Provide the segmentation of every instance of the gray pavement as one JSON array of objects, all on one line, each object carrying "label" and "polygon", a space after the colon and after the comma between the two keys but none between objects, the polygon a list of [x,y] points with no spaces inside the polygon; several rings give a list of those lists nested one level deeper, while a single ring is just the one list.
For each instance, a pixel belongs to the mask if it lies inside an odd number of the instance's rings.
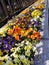
[{"label": "gray pavement", "polygon": [[[49,32],[48,19],[48,1],[46,0],[46,8],[45,15],[44,28],[44,33],[43,38],[45,39],[41,40],[42,41],[38,44],[37,45],[37,49],[39,53],[37,56],[35,56],[35,65],[49,65]],[[37,57],[38,55],[39,57],[38,59]]]}]

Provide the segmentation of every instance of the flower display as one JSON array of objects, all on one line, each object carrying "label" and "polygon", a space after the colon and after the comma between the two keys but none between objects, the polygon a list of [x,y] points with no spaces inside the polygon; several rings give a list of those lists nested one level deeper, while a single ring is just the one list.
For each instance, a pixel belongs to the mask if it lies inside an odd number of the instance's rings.
[{"label": "flower display", "polygon": [[29,9],[27,9],[23,11],[22,14],[28,14],[29,13]]},{"label": "flower display", "polygon": [[3,38],[1,42],[0,43],[1,43],[0,46],[1,49],[4,53],[4,51],[9,52],[12,47],[13,46],[15,41],[14,42],[14,37],[12,40],[12,36],[8,36],[5,38]]},{"label": "flower display", "polygon": [[39,4],[36,8],[40,10],[43,10],[45,6],[43,3],[41,4]]},{"label": "flower display", "polygon": [[[30,65],[31,63],[30,62],[31,61],[31,57],[30,56],[32,56],[33,57],[33,55],[32,54],[34,54],[36,50],[33,52],[34,46],[32,46],[31,42],[28,41],[26,40],[25,41],[21,42],[21,44],[17,44],[16,42],[14,47],[12,48],[12,47],[10,47],[10,51],[8,51],[8,54],[7,51],[4,51],[4,52],[0,51],[0,56],[3,55],[2,57],[0,57],[0,58],[3,58],[3,59],[1,59],[1,61],[5,61],[7,65],[8,64],[8,65],[11,64],[12,65],[13,64],[14,65],[14,64],[18,64],[19,65],[20,62],[20,65],[23,64],[23,65],[26,64],[27,65],[27,64]],[[8,56],[10,54],[10,57]],[[7,50],[6,48],[5,50]],[[12,59],[14,60],[12,61]],[[6,58],[7,55],[7,58]],[[17,44],[17,45],[16,44]],[[8,46],[9,47],[9,46]],[[13,49],[13,50],[12,49]],[[9,60],[8,59],[9,59]],[[29,59],[30,59],[30,60]],[[5,64],[5,63],[4,64]]]},{"label": "flower display", "polygon": [[10,21],[6,24],[8,25],[4,27],[6,28],[1,28],[0,33],[0,64],[3,65],[33,65],[34,63],[34,56],[37,51],[36,46],[37,43],[40,42],[41,38],[42,38],[40,30],[41,31],[42,30],[43,32],[42,27],[42,23],[41,19],[44,19],[41,17],[44,13],[43,12],[44,8],[44,4],[41,5],[40,3],[39,6],[35,6],[35,8],[33,5],[34,9],[31,7],[33,6],[31,6],[23,11],[22,12],[20,16],[20,13],[17,17],[16,15],[12,20],[8,20]]},{"label": "flower display", "polygon": [[[17,26],[14,26],[13,29],[9,29],[8,32],[8,34],[13,36],[13,38],[14,36],[16,40],[20,40],[20,38],[25,37],[30,38],[34,40],[35,39],[37,39],[38,42],[41,38],[40,32],[36,32],[32,27],[30,27],[26,30],[21,28]],[[11,33],[11,31],[12,31],[12,32]]]}]

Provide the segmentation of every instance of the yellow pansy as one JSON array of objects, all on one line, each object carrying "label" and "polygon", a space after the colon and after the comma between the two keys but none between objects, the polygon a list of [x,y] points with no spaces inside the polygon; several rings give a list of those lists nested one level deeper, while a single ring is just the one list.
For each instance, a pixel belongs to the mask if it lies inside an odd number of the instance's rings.
[{"label": "yellow pansy", "polygon": [[26,56],[30,56],[31,53],[30,50],[27,50],[25,53]]},{"label": "yellow pansy", "polygon": [[30,65],[30,60],[29,60],[25,58],[23,59],[21,59],[21,60],[23,64],[24,65]]},{"label": "yellow pansy", "polygon": [[3,52],[0,51],[0,56],[3,55]]},{"label": "yellow pansy", "polygon": [[27,47],[26,45],[24,49],[26,50],[30,50],[31,48],[32,47],[28,45]]},{"label": "yellow pansy", "polygon": [[42,14],[42,12],[38,10],[34,10],[31,14],[32,18],[33,17],[41,16]]}]

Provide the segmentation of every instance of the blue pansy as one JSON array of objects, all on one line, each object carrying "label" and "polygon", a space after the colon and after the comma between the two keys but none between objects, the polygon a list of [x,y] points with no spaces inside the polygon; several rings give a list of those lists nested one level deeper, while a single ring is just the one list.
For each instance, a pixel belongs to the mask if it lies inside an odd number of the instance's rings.
[{"label": "blue pansy", "polygon": [[12,36],[8,36],[7,39],[10,40],[12,39]]},{"label": "blue pansy", "polygon": [[9,41],[10,40],[7,39],[3,40],[3,43],[7,44]]},{"label": "blue pansy", "polygon": [[14,44],[14,40],[11,40],[10,45],[13,45]]},{"label": "blue pansy", "polygon": [[32,19],[30,22],[32,23],[32,22],[36,23],[36,21]]},{"label": "blue pansy", "polygon": [[11,49],[12,47],[12,45],[9,45],[8,48]]},{"label": "blue pansy", "polygon": [[6,44],[2,46],[2,50],[6,50],[8,51],[13,47],[11,45]]},{"label": "blue pansy", "polygon": [[0,37],[0,42],[2,42],[2,39]]},{"label": "blue pansy", "polygon": [[6,50],[8,53],[12,47],[12,45],[13,45],[15,41],[12,36],[7,36],[6,38],[0,39],[0,42],[2,42],[0,46],[1,50],[4,50],[2,51]]},{"label": "blue pansy", "polygon": [[34,26],[39,26],[39,22],[36,22]]}]

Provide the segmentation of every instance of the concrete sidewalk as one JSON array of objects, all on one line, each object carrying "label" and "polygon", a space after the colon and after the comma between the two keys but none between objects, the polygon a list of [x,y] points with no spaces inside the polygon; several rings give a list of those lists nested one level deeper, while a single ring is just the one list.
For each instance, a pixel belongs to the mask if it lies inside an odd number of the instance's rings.
[{"label": "concrete sidewalk", "polygon": [[35,65],[49,65],[49,40],[44,40],[42,41],[37,45],[37,49],[39,53],[38,57],[39,55],[39,57],[38,59],[36,55],[35,60]]},{"label": "concrete sidewalk", "polygon": [[42,36],[46,39],[42,40],[38,45],[37,43],[37,49],[39,53],[39,58],[38,60],[36,56],[35,59],[35,65],[49,65],[49,33],[48,28],[49,30],[48,21],[48,2],[49,0],[46,0],[46,8],[45,15],[44,28],[44,36]]}]

